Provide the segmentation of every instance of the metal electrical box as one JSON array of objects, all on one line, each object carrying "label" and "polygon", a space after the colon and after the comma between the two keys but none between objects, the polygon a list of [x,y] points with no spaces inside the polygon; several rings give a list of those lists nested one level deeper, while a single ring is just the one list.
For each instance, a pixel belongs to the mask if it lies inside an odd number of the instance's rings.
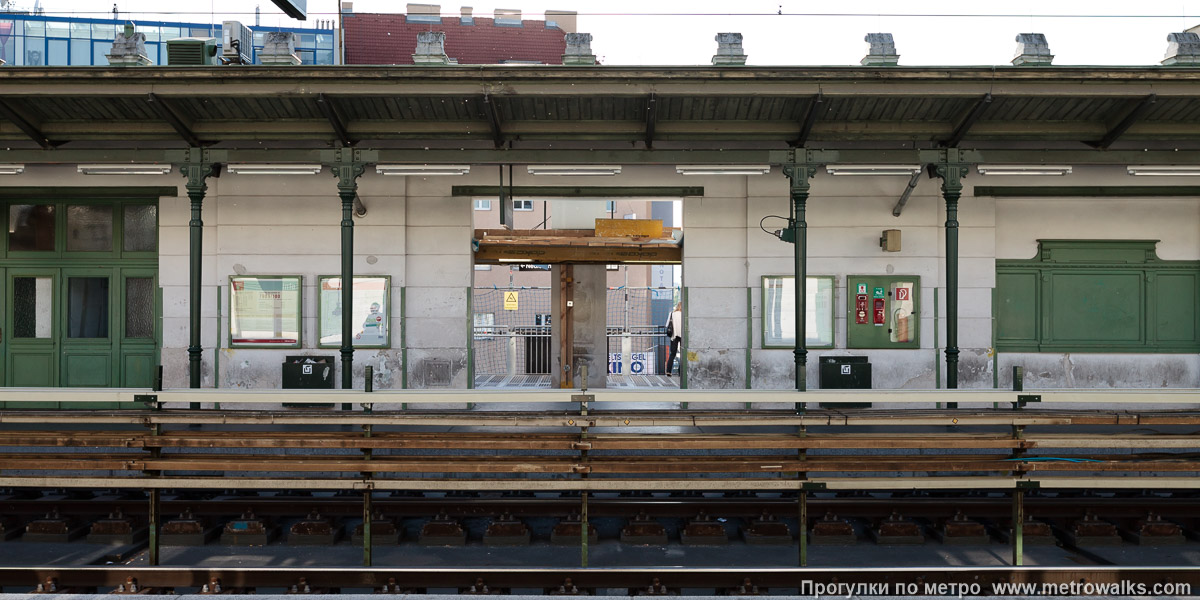
[{"label": "metal electrical box", "polygon": [[[866,356],[822,356],[819,360],[819,388],[824,389],[872,389],[872,376],[871,365]],[[836,408],[869,408],[871,403],[822,403],[821,407]]]},{"label": "metal electrical box", "polygon": [[334,356],[287,356],[285,361],[282,365],[282,389],[334,389]]},{"label": "metal electrical box", "polygon": [[848,275],[847,280],[847,348],[919,348],[920,309],[919,302],[919,276],[884,276]]}]

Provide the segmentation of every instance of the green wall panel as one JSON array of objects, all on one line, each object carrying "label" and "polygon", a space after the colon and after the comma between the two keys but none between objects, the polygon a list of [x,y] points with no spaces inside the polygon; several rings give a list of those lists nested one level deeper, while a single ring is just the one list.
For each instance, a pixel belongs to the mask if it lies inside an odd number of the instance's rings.
[{"label": "green wall panel", "polygon": [[1141,340],[1144,329],[1142,318],[1142,273],[1114,273],[1087,271],[1088,272],[1053,273],[1051,279],[1052,288],[1050,313],[1055,317],[1047,322],[1049,341],[1058,342],[1088,341],[1093,342],[1136,342]]},{"label": "green wall panel", "polygon": [[997,273],[996,313],[997,317],[997,339],[1001,341],[1018,341],[1030,343],[1036,343],[1038,336],[1038,271],[1019,271],[1008,273]]},{"label": "green wall panel", "polygon": [[1197,291],[1200,275],[1186,273],[1159,274],[1156,279],[1155,328],[1158,340],[1185,342],[1198,339],[1197,322],[1198,300]]},{"label": "green wall panel", "polygon": [[996,319],[996,347],[1002,351],[1031,352],[1133,352],[1184,353],[1200,351],[1200,263],[1193,261],[1163,261],[1156,256],[1154,240],[1039,240],[1039,252],[1032,260],[998,260],[994,312]]}]

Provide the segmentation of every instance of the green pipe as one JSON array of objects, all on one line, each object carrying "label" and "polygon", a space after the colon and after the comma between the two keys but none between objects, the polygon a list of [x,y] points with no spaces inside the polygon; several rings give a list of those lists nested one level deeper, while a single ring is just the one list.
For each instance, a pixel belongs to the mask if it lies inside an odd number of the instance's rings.
[{"label": "green pipe", "polygon": [[[339,194],[342,209],[341,232],[341,304],[342,308],[341,323],[341,350],[342,389],[352,389],[353,375],[352,371],[354,349],[353,344],[353,266],[354,244],[353,204],[356,196],[356,181],[352,178],[349,185],[339,185]],[[347,405],[343,404],[343,409],[347,409]]]}]

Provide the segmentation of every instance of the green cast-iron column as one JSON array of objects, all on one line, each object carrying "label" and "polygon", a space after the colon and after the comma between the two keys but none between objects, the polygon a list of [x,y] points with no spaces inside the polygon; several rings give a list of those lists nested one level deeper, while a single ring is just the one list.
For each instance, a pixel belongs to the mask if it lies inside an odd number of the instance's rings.
[{"label": "green cast-iron column", "polygon": [[[789,227],[794,244],[795,279],[794,283],[795,313],[795,345],[794,354],[796,391],[806,391],[807,340],[806,322],[807,239],[806,204],[809,194],[809,179],[815,175],[816,165],[793,162],[783,166],[783,172],[790,180],[791,216],[789,220]],[[803,409],[802,403],[797,403],[797,409]]]},{"label": "green cast-iron column", "polygon": [[190,202],[191,216],[189,223],[190,240],[189,255],[189,387],[194,388],[201,388],[201,355],[203,350],[201,340],[201,312],[202,244],[203,232],[202,209],[207,188],[206,179],[217,174],[217,165],[205,161],[204,151],[195,147],[188,151],[188,160],[181,168],[182,175],[187,179],[186,188]]},{"label": "green cast-iron column", "polygon": [[[957,389],[959,353],[957,336],[958,328],[958,236],[959,232],[958,205],[963,187],[961,180],[967,173],[967,165],[954,162],[947,162],[936,165],[936,173],[942,180],[942,191],[946,209],[945,233],[946,295],[946,348],[945,352],[947,369],[946,380],[948,389]],[[957,151],[947,151],[947,155],[952,154],[957,158]],[[948,408],[957,408],[956,403],[949,403]]]},{"label": "green cast-iron column", "polygon": [[353,224],[354,200],[357,195],[357,179],[364,172],[365,164],[361,162],[354,162],[349,155],[342,154],[339,161],[331,166],[333,173],[338,179],[337,187],[342,209],[341,232],[341,300],[342,312],[340,356],[341,357],[342,389],[352,389],[353,339],[353,272],[354,238]]}]

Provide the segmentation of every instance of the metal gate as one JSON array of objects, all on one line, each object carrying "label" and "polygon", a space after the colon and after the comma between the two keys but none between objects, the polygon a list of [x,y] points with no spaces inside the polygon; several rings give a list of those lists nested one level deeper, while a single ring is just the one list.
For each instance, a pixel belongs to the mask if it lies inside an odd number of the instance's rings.
[{"label": "metal gate", "polygon": [[526,288],[511,288],[475,289],[473,297],[473,342],[476,387],[549,387],[551,368],[551,290],[547,288]]}]

